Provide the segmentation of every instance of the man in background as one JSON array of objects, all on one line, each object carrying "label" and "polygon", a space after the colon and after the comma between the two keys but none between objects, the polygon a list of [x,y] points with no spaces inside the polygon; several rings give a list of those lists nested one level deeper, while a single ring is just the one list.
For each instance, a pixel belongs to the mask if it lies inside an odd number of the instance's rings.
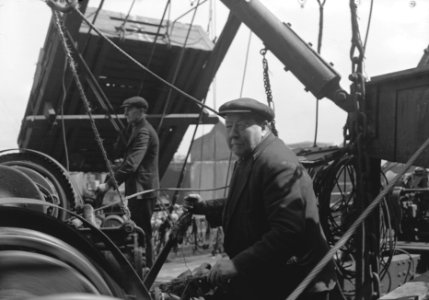
[{"label": "man in background", "polygon": [[[128,200],[128,206],[130,210],[132,219],[136,224],[144,230],[146,237],[146,266],[151,267],[153,263],[153,255],[151,218],[157,198],[159,186],[158,161],[159,151],[159,140],[156,131],[146,119],[146,113],[148,109],[148,104],[146,100],[138,95],[125,100],[122,105],[128,123],[131,128],[131,132],[126,147],[122,162],[114,172],[114,178],[119,185],[125,182],[125,195],[127,196],[139,193],[143,193]],[[114,187],[113,178],[109,178],[105,183],[99,186],[98,191],[105,192],[110,188]]]}]

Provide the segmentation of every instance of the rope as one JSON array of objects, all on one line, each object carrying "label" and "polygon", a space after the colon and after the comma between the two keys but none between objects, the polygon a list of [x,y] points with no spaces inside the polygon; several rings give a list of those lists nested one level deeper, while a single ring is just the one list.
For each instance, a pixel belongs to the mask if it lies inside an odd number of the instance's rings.
[{"label": "rope", "polygon": [[363,222],[380,203],[395,185],[414,163],[429,145],[429,137],[410,158],[407,162],[404,167],[394,178],[377,196],[353,223],[340,239],[328,252],[312,270],[307,276],[287,298],[286,300],[295,300],[315,278],[318,273],[329,263],[338,250],[340,250]]},{"label": "rope", "polygon": [[202,107],[218,115],[220,114],[214,109],[202,103],[199,100],[178,88],[172,84],[165,80],[160,76],[143,65],[130,55],[118,46],[104,34],[99,30],[76,8],[75,10],[79,15],[82,19],[84,21],[106,41],[118,51],[123,55],[134,63],[139,67],[166,85],[170,87],[178,92],[184,96],[189,100]]},{"label": "rope", "polygon": [[68,45],[66,37],[64,33],[63,26],[64,26],[60,17],[59,12],[53,9],[53,12],[59,34],[60,34],[66,57],[69,62],[69,65],[76,83],[79,93],[84,104],[89,117],[91,126],[97,143],[101,151],[110,175],[112,179],[114,186],[118,193],[120,198],[122,207],[127,217],[130,217],[130,213],[128,209],[118,188],[118,184],[114,176],[114,173],[111,165],[108,159],[107,154],[104,148],[102,140],[100,136],[94,120],[91,113],[91,109],[90,104],[86,96],[81,82],[78,75],[77,68]]}]

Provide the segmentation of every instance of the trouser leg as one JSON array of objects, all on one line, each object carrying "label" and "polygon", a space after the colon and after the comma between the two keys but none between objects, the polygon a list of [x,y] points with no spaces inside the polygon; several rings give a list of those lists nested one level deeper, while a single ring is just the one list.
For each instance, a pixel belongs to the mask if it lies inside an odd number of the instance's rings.
[{"label": "trouser leg", "polygon": [[148,198],[146,199],[130,199],[128,204],[131,214],[131,219],[135,222],[137,226],[141,227],[145,233],[146,255],[146,264],[148,267],[152,267],[153,261],[152,231],[151,223],[151,219],[155,204],[157,198]]}]

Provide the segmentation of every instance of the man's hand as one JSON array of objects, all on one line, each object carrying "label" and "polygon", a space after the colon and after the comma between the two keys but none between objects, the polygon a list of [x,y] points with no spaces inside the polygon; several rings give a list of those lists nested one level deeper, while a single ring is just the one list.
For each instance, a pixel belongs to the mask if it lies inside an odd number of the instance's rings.
[{"label": "man's hand", "polygon": [[99,185],[98,185],[96,189],[96,192],[100,193],[104,193],[103,194],[107,192],[110,188],[110,184],[109,186],[107,183],[103,183]]},{"label": "man's hand", "polygon": [[185,196],[183,200],[183,203],[184,207],[194,213],[201,213],[202,208],[204,204],[204,201],[199,194],[190,194],[186,196]]},{"label": "man's hand", "polygon": [[212,285],[216,285],[216,286],[224,284],[228,282],[228,280],[236,276],[238,272],[235,266],[232,261],[228,258],[223,258],[218,261],[215,264],[211,269],[208,275],[208,280]]}]

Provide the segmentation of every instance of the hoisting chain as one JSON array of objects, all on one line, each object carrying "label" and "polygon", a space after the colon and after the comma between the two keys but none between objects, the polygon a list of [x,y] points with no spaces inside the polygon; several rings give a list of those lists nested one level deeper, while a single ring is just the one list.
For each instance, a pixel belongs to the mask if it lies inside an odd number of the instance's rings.
[{"label": "hoisting chain", "polygon": [[[351,135],[351,142],[355,145],[358,159],[359,173],[361,179],[369,179],[368,169],[368,157],[366,149],[366,145],[368,136],[366,111],[365,104],[365,79],[363,75],[363,70],[364,50],[359,31],[357,11],[357,6],[354,0],[350,0],[351,17],[352,25],[352,44],[350,50],[350,57],[352,64],[352,72],[349,78],[352,82],[351,89],[351,96],[355,103],[356,110],[349,116]],[[360,191],[365,193],[365,190]]]},{"label": "hoisting chain", "polygon": [[63,46],[67,59],[78,89],[79,93],[84,104],[88,115],[90,120],[91,126],[97,143],[101,151],[109,173],[112,179],[115,190],[117,190],[121,201],[121,208],[128,218],[130,217],[130,213],[125,201],[120,193],[118,188],[118,184],[114,176],[114,173],[111,165],[108,159],[107,154],[104,148],[102,140],[100,136],[94,120],[91,113],[91,109],[90,104],[87,98],[82,84],[79,78],[77,69],[77,65],[74,60],[71,53],[64,31],[64,24],[59,12],[55,9],[53,9],[53,13],[55,17],[55,23],[57,27]]},{"label": "hoisting chain", "polygon": [[[273,100],[270,81],[269,74],[269,69],[268,62],[266,58],[266,56],[267,48],[264,48],[260,50],[260,54],[262,55],[263,75],[263,79],[266,96],[268,105],[273,111],[275,114],[275,106]],[[278,137],[278,132],[275,125],[275,122],[274,118],[271,122],[271,129],[274,135]]]},{"label": "hoisting chain", "polygon": [[[352,46],[350,51],[350,55],[352,62],[352,73],[349,77],[353,83],[351,90],[351,96],[355,102],[356,111],[353,117],[351,112],[347,121],[345,130],[345,137],[351,142],[351,146],[355,146],[359,150],[358,154],[358,158],[364,156],[368,164],[368,156],[365,148],[365,144],[370,136],[367,126],[367,119],[365,113],[365,80],[362,72],[363,70],[364,48],[361,43],[357,19],[356,6],[354,0],[350,0],[350,4],[352,15],[352,25],[353,33]],[[385,199],[385,198],[398,183],[404,175],[422,154],[429,149],[429,138],[427,138],[417,151],[415,151],[402,168],[393,179],[388,182],[387,186],[383,188],[373,200],[369,202],[362,212],[352,223],[343,235],[330,249],[325,255],[286,299],[287,300],[296,300],[315,279],[318,274],[336,257],[341,250],[352,237],[370,215],[374,215],[374,212]],[[372,290],[379,291],[379,279],[377,275],[378,271],[372,267],[377,267],[377,258],[372,252],[372,258],[375,264],[368,264],[368,274],[373,283]],[[374,292],[370,295],[370,299],[380,297]],[[354,56],[355,51],[358,51],[358,56]],[[366,291],[361,294],[356,296],[362,297]],[[359,176],[359,182],[363,177]],[[365,171],[369,170],[366,167]],[[356,126],[349,126],[357,124]],[[350,133],[346,132],[348,129]]]},{"label": "hoisting chain", "polygon": [[[362,212],[372,201],[369,179],[371,174],[370,160],[368,155],[367,146],[369,140],[368,131],[368,125],[366,113],[366,102],[365,79],[363,73],[364,47],[361,38],[359,29],[356,0],[350,0],[351,19],[352,31],[352,44],[350,50],[350,57],[352,64],[352,72],[349,78],[352,82],[351,91],[352,98],[356,105],[356,111],[350,114],[351,118],[351,140],[354,145],[356,156],[357,188],[356,192],[358,201],[357,206]],[[356,277],[356,287],[366,290],[365,284],[371,282],[371,293],[372,297],[376,293],[374,275],[378,270],[377,258],[378,254],[376,249],[378,247],[374,241],[378,238],[378,234],[374,233],[377,228],[375,219],[367,223],[363,222],[361,226],[361,236],[362,242],[361,246],[362,256],[361,268],[363,283]],[[362,293],[359,297],[366,297]],[[365,258],[367,252],[367,256],[368,262]]]}]

